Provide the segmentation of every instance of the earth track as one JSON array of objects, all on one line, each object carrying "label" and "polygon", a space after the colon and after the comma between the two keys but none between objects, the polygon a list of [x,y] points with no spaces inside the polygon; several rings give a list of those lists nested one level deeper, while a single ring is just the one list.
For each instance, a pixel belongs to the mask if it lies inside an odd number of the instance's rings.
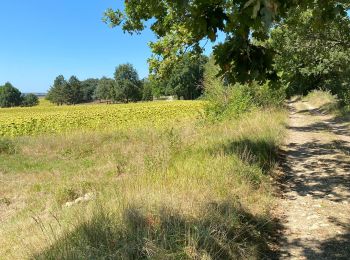
[{"label": "earth track", "polygon": [[312,107],[309,103],[301,101],[289,102],[290,110],[287,144],[283,147],[285,158],[283,165],[284,179],[283,195],[280,202],[282,214],[282,231],[279,240],[280,247],[277,259],[350,259],[350,128],[347,122],[339,120],[333,116],[322,112],[322,110]]}]

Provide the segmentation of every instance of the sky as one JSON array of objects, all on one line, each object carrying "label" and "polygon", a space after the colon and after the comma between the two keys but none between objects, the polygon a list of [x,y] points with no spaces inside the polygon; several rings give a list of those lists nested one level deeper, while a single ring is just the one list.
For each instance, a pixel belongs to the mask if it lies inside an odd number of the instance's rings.
[{"label": "sky", "polygon": [[121,8],[124,1],[118,0],[0,0],[0,7],[0,85],[10,82],[21,91],[25,93],[32,92],[46,92],[52,84],[56,76],[61,74],[68,78],[73,74],[82,80],[88,78],[99,78],[103,76],[112,77],[116,66],[123,63],[130,62],[137,70],[141,78],[147,76],[148,72],[147,58],[152,55],[147,43],[155,39],[153,33],[149,30],[144,31],[141,35],[132,35],[124,34],[120,28],[112,29],[102,21],[103,13],[107,8]]}]

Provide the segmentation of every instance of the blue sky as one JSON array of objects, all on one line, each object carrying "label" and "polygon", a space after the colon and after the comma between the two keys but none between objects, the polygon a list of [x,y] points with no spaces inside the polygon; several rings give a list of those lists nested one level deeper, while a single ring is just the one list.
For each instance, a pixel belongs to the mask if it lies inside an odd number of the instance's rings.
[{"label": "blue sky", "polygon": [[75,75],[82,79],[90,77],[112,76],[114,69],[119,63],[131,62],[139,72],[141,77],[146,76],[148,71],[147,62],[150,52],[146,43],[155,38],[150,31],[146,31],[140,36],[130,36],[124,33],[118,28],[112,29],[102,22],[103,11],[109,7],[120,7],[124,1],[116,0],[8,0],[0,0],[0,7],[0,33],[1,37],[0,46],[0,85],[8,81],[24,92],[46,92],[57,75],[62,74],[66,77]]},{"label": "blue sky", "polygon": [[0,0],[0,7],[1,12],[0,19],[0,85],[8,81],[18,88],[23,92],[46,92],[57,75],[62,74],[67,78],[74,74],[81,79],[92,77],[112,76],[115,67],[119,64],[129,62],[133,64],[142,78],[148,75],[147,59],[151,54],[147,43],[155,38],[152,32],[146,30],[141,36],[124,34],[119,28],[112,29],[102,22],[103,12],[109,7],[117,8],[122,6],[125,1],[119,0]]}]

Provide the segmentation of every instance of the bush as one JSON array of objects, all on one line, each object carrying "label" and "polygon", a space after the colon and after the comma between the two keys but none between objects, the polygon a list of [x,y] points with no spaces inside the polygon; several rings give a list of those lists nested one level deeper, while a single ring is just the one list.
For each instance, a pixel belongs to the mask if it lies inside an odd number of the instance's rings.
[{"label": "bush", "polygon": [[230,117],[238,117],[248,111],[255,107],[253,96],[251,94],[248,87],[246,85],[237,84],[233,85],[229,85],[226,87],[222,87],[221,91],[217,89],[215,95],[209,94],[207,98],[209,102],[205,109],[206,115],[210,118],[219,119],[219,120]]},{"label": "bush", "polygon": [[39,100],[37,96],[33,94],[26,94],[28,95],[24,95],[22,99],[23,99],[22,104],[22,106],[26,107],[30,107],[35,106],[39,104]]},{"label": "bush", "polygon": [[340,103],[341,106],[348,107],[350,106],[350,90],[349,85],[342,85],[336,93],[339,99]]},{"label": "bush", "polygon": [[228,117],[236,117],[256,107],[275,107],[282,106],[286,97],[285,88],[279,84],[268,81],[261,85],[255,81],[245,84],[241,84],[237,83],[233,85],[226,84],[225,79],[217,76],[219,69],[214,63],[212,56],[206,66],[204,83],[205,87],[205,97],[209,102],[205,111],[206,115],[212,118],[220,119]]},{"label": "bush", "polygon": [[268,81],[261,85],[257,82],[254,82],[248,85],[246,85],[246,91],[249,92],[252,97],[254,104],[260,107],[282,107],[286,98],[286,87],[278,83],[273,83],[269,81]]}]

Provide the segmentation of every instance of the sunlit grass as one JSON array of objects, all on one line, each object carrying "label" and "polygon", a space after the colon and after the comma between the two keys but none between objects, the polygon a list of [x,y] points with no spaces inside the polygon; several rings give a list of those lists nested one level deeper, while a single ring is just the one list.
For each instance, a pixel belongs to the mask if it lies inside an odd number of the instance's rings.
[{"label": "sunlit grass", "polygon": [[304,96],[304,100],[309,102],[313,107],[318,108],[324,111],[325,112],[336,112],[338,109],[338,102],[337,98],[328,91],[316,90],[315,90],[311,92],[305,97]]},{"label": "sunlit grass", "polygon": [[[273,170],[276,150],[283,137],[285,112],[267,111],[254,111],[239,119],[210,124],[195,120],[178,125],[168,124],[160,128],[148,126],[107,132],[79,132],[54,136],[20,137],[12,140],[15,152],[2,152],[0,160],[0,179],[3,185],[0,194],[0,254],[5,259],[22,259],[32,257],[44,259],[134,259],[143,258],[162,259],[259,258],[266,249],[266,239],[271,228],[270,209],[274,206],[269,175]],[[67,207],[66,203],[90,193],[94,194],[94,199]]]}]

